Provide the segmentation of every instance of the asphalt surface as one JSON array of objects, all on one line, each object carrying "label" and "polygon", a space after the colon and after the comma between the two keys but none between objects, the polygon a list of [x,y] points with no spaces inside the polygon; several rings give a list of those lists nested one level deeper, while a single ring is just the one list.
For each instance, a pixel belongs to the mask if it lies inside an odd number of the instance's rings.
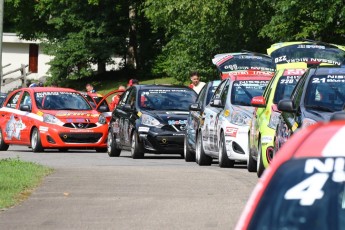
[{"label": "asphalt surface", "polygon": [[144,159],[135,160],[130,158],[128,152],[123,152],[119,158],[109,158],[106,153],[97,153],[93,151],[76,151],[60,152],[52,150],[44,153],[33,153],[27,147],[11,146],[9,150],[0,152],[0,158],[18,157],[22,160],[37,162],[55,169],[54,173],[45,178],[42,183],[27,200],[11,208],[0,211],[0,229],[233,229],[242,211],[251,192],[258,180],[255,173],[249,173],[244,165],[237,165],[231,169],[222,169],[215,163],[211,166],[201,167],[192,162],[187,162],[175,155],[145,155]]}]

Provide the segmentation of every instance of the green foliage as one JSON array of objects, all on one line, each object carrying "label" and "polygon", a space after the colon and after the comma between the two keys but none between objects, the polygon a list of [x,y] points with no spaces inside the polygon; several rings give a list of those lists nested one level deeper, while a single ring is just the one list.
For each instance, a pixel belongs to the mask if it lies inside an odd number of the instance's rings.
[{"label": "green foliage", "polygon": [[52,172],[52,169],[39,165],[35,163],[21,161],[19,158],[9,158],[7,159],[1,159],[0,162],[0,209],[4,208],[9,207],[22,200],[26,198],[37,185],[41,182],[42,178]]},{"label": "green foliage", "polygon": [[266,36],[276,41],[282,41],[299,40],[305,38],[335,43],[344,44],[345,22],[345,5],[343,0],[319,0],[315,1],[309,0],[300,1],[296,0],[293,1],[289,0],[270,1],[266,0],[275,11],[269,23],[262,28],[261,36]]}]

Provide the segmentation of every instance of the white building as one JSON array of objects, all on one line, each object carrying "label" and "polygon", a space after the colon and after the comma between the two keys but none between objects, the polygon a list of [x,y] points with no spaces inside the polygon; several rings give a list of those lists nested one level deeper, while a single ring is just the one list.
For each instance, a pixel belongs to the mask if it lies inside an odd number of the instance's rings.
[{"label": "white building", "polygon": [[[6,75],[6,73],[10,72],[17,69],[21,68],[21,65],[27,65],[25,70],[30,73],[27,77],[27,79],[38,80],[47,77],[49,68],[48,62],[53,58],[43,53],[43,46],[40,42],[36,41],[29,41],[20,39],[15,33],[3,33],[2,55],[2,59],[3,73],[6,76],[3,76],[3,80],[7,81],[21,76],[21,72],[19,70],[13,73]],[[4,85],[2,83],[1,91],[6,92],[22,85],[22,80],[17,80],[12,82]]]}]

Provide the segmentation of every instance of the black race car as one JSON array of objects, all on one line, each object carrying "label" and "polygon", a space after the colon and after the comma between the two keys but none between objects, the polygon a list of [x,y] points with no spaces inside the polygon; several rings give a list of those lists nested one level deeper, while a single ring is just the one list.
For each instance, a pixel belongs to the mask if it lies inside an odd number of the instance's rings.
[{"label": "black race car", "polygon": [[122,149],[131,151],[132,158],[142,158],[145,153],[168,154],[183,154],[183,145],[189,107],[196,100],[197,94],[191,89],[187,87],[181,86],[153,85],[135,85],[125,91],[122,95],[118,104],[112,114],[109,126],[107,146],[107,152],[110,157],[119,156]]},{"label": "black race car", "polygon": [[278,102],[278,110],[282,111],[278,124],[274,140],[275,144],[275,151],[278,151],[281,147],[293,133],[300,129],[308,126],[319,121],[328,120],[334,112],[343,111],[345,103],[345,68],[335,67],[312,67],[302,76],[293,91],[290,99],[285,99]]},{"label": "black race car", "polygon": [[195,103],[191,104],[189,113],[187,121],[186,132],[184,143],[184,157],[185,161],[189,162],[191,161],[195,161],[195,157],[196,135],[196,130],[198,130],[200,126],[200,121],[202,121],[201,117],[202,117],[205,106],[208,105],[216,89],[221,82],[220,80],[216,80],[207,83],[200,92],[198,97]]}]

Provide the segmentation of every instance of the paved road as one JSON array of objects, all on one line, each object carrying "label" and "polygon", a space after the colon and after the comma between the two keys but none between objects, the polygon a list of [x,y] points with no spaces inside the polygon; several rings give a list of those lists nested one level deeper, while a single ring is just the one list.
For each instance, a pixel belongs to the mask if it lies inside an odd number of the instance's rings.
[{"label": "paved road", "polygon": [[14,207],[0,212],[0,229],[142,229],[233,229],[242,210],[251,192],[258,180],[256,174],[248,173],[244,165],[237,165],[232,169],[220,169],[216,163],[211,166],[201,167],[193,163],[188,163],[174,155],[146,155],[144,159],[134,160],[130,158],[128,152],[123,152],[119,158],[109,158],[106,153],[96,153],[92,151],[80,151],[58,152],[53,150],[42,153],[33,153],[26,147],[12,146],[7,152],[0,152],[0,158],[17,157],[24,160],[37,162],[55,168],[55,172],[44,179],[42,185],[33,192],[29,199]]}]

